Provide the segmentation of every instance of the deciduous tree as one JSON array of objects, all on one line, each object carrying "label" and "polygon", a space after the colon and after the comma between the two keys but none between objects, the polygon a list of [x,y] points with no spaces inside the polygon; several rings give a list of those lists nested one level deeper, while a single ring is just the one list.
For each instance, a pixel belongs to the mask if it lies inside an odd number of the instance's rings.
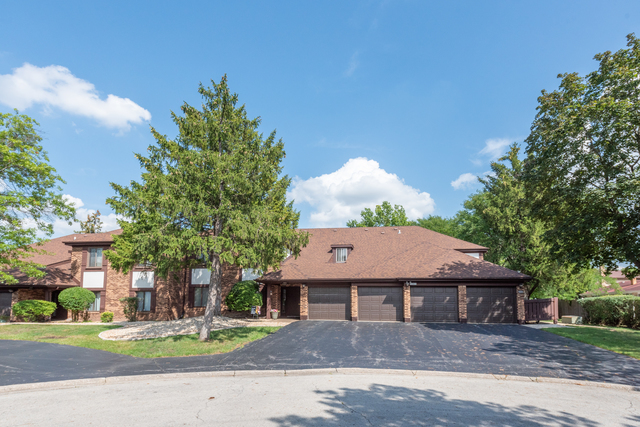
[{"label": "deciduous tree", "polygon": [[570,262],[583,266],[605,267],[609,270],[616,269],[619,263],[629,263],[626,273],[630,278],[640,272],[640,40],[631,33],[627,38],[627,48],[613,53],[608,51],[594,56],[599,63],[598,69],[582,78],[576,73],[562,74],[559,89],[552,92],[543,91],[539,99],[538,112],[526,141],[528,156],[526,178],[530,196],[534,201],[534,214],[553,225],[547,231],[550,241],[554,241],[554,251]]},{"label": "deciduous tree", "polygon": [[361,217],[360,221],[354,219],[347,222],[347,227],[375,227],[402,226],[411,225],[411,222],[407,218],[405,210],[402,205],[395,205],[392,207],[390,203],[385,201],[380,205],[377,204],[373,212],[369,207],[361,211]]},{"label": "deciduous tree", "polygon": [[59,184],[64,182],[53,167],[49,164],[49,159],[41,144],[42,139],[36,130],[37,122],[25,115],[20,115],[16,110],[15,114],[0,114],[0,283],[11,284],[18,282],[10,271],[16,269],[30,277],[39,278],[44,277],[43,266],[28,260],[33,254],[43,252],[32,245],[41,243],[46,240],[40,236],[50,236],[53,232],[52,222],[57,217],[70,222],[75,216],[75,209],[64,201]]}]

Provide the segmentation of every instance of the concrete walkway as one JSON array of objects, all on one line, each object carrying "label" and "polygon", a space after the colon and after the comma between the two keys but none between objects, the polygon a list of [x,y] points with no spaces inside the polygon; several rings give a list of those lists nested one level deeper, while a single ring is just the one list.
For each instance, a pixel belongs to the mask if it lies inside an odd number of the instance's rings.
[{"label": "concrete walkway", "polygon": [[[479,376],[402,372],[334,372],[301,372],[293,376],[270,372],[242,372],[232,376],[180,375],[176,378],[130,377],[100,385],[90,385],[67,389],[46,389],[6,393],[0,387],[0,415],[3,426],[40,425],[56,426],[81,425],[119,426],[128,425],[151,426],[198,425],[251,426],[366,426],[451,425],[476,426],[494,425],[515,426],[543,425],[562,426],[635,426],[640,424],[640,393],[619,388],[606,388],[575,384],[522,381],[507,381]],[[24,402],[38,402],[27,407]]]}]

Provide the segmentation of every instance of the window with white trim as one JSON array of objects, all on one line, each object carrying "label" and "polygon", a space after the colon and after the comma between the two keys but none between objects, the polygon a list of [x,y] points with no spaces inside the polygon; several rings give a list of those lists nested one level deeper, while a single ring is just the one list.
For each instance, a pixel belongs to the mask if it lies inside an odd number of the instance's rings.
[{"label": "window with white trim", "polygon": [[347,248],[336,248],[336,262],[338,263],[342,263],[346,262],[347,258]]},{"label": "window with white trim", "polygon": [[154,288],[154,271],[134,271],[132,274],[132,288]]},{"label": "window with white trim", "polygon": [[84,288],[104,288],[104,271],[85,271],[83,274],[83,280],[82,284]]}]

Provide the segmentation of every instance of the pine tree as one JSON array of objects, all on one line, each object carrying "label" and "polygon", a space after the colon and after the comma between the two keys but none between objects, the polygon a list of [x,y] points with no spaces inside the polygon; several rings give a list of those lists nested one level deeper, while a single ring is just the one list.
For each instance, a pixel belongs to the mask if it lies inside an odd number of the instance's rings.
[{"label": "pine tree", "polygon": [[98,209],[95,213],[87,215],[87,221],[78,221],[80,224],[80,231],[73,231],[76,233],[100,233],[102,229],[103,224],[100,218],[101,214]]}]

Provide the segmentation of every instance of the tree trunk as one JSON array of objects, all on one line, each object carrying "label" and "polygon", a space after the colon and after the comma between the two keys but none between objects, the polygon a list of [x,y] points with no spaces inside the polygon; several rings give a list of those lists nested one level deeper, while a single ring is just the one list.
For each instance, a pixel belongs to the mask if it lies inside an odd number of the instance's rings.
[{"label": "tree trunk", "polygon": [[199,341],[208,341],[210,336],[211,328],[211,324],[214,316],[221,316],[221,288],[222,270],[220,260],[218,254],[213,254],[211,274],[210,277],[208,298],[202,327],[200,332]]}]

